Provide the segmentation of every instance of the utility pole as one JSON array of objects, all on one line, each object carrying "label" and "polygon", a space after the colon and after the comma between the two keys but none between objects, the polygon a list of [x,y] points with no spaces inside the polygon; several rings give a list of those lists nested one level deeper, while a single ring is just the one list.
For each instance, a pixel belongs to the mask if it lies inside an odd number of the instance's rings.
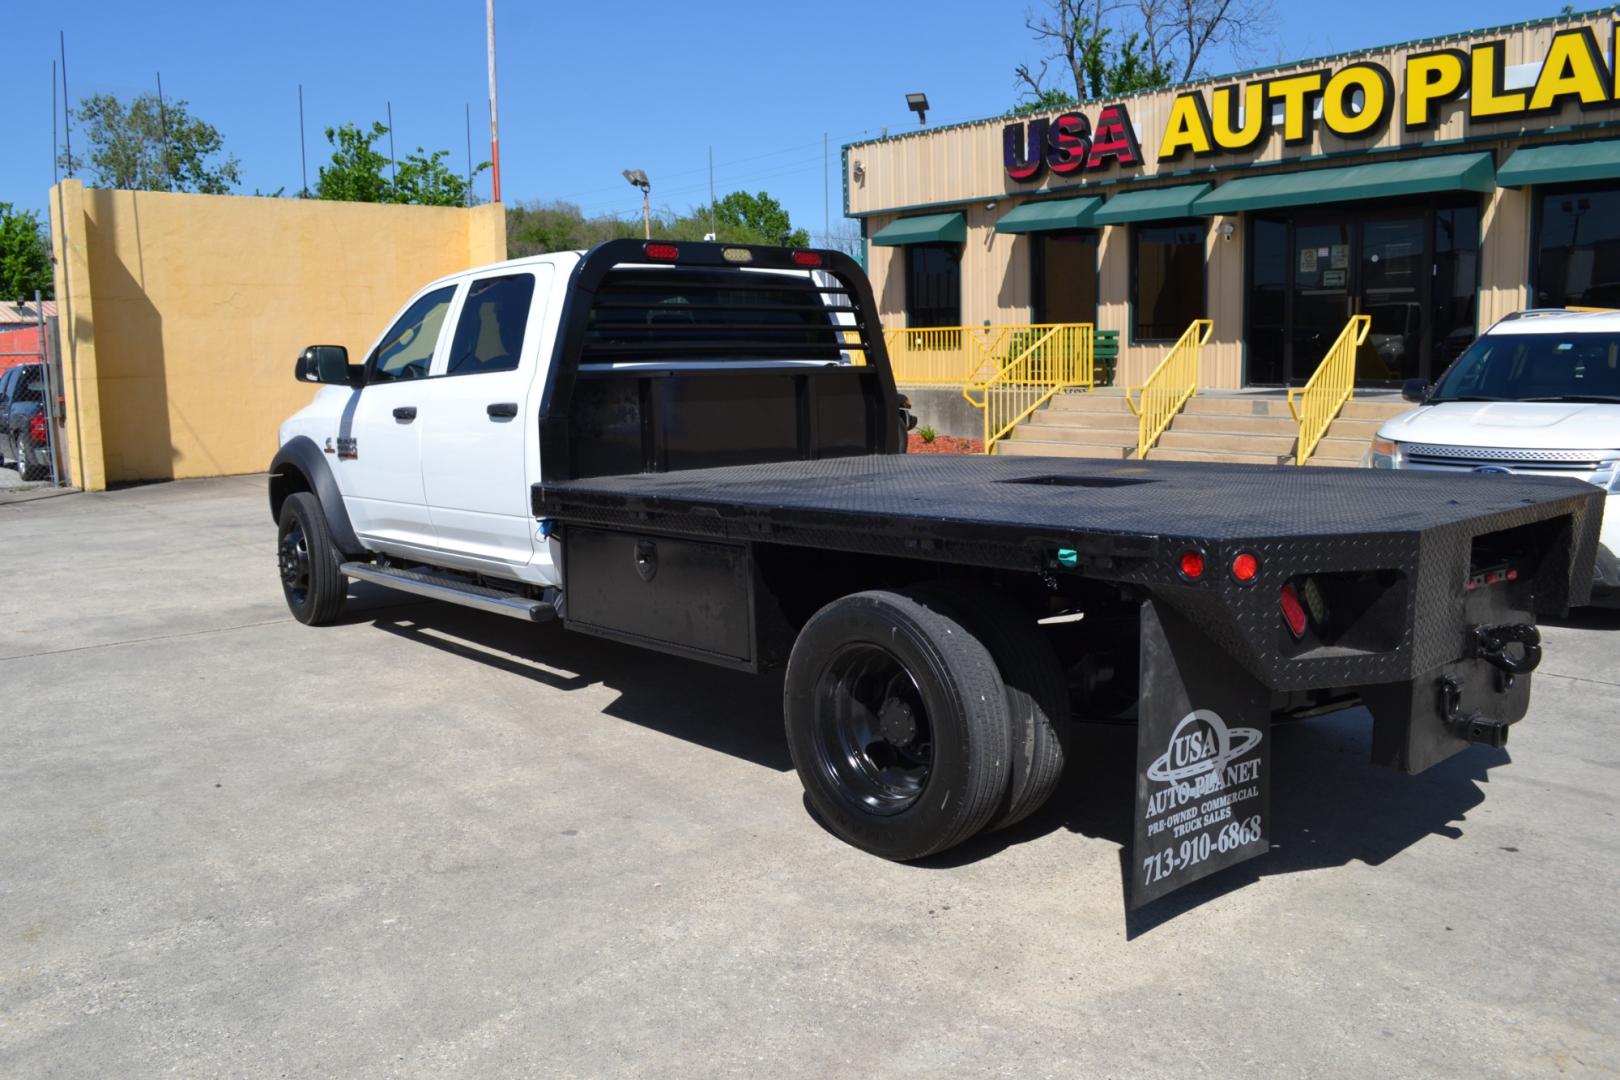
[{"label": "utility pole", "polygon": [[163,176],[166,182],[170,176],[170,163],[169,136],[166,115],[166,109],[161,81],[161,72],[156,72],[156,79],[157,91],[160,115],[160,128],[162,140],[162,148],[161,167]]},{"label": "utility pole", "polygon": [[395,156],[395,147],[391,105],[391,101],[385,103],[388,123],[390,148],[391,181],[397,191],[397,164]]},{"label": "utility pole", "polygon": [[828,133],[824,131],[823,147],[824,151],[824,228],[822,244],[831,247],[830,222],[830,170],[828,140]]},{"label": "utility pole", "polygon": [[57,97],[56,86],[56,72],[57,62],[53,57],[51,82],[52,94],[52,131],[53,151],[52,155],[53,167],[53,184],[60,182],[60,172],[58,142],[57,137],[58,132],[56,120]]},{"label": "utility pole", "polygon": [[492,201],[498,204],[501,200],[500,167],[498,127],[496,61],[494,0],[486,0],[487,46],[488,87],[490,107],[491,137]]},{"label": "utility pole", "polygon": [[712,144],[708,149],[709,184],[711,228],[710,232],[716,242],[719,240],[717,226],[717,214]]},{"label": "utility pole", "polygon": [[464,199],[464,204],[469,207],[472,205],[473,192],[472,187],[472,156],[470,136],[470,103],[464,103],[464,115],[466,134],[466,185]]},{"label": "utility pole", "polygon": [[63,100],[64,118],[64,135],[68,177],[73,178],[75,174],[71,146],[71,99],[68,92],[67,73],[65,57],[65,33],[59,30],[59,44],[61,52]]},{"label": "utility pole", "polygon": [[307,156],[305,144],[305,121],[302,85],[298,84],[299,121],[299,133],[302,183],[302,198],[309,199],[309,191],[307,177]]}]

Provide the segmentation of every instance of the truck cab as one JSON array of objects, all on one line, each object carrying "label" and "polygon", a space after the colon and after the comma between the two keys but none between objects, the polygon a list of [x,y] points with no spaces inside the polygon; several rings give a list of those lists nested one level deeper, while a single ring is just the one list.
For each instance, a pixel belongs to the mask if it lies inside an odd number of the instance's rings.
[{"label": "truck cab", "polygon": [[[1390,419],[1379,430],[1364,461],[1373,468],[1465,473],[1568,477],[1591,483],[1610,495],[1620,488],[1620,312],[1554,309],[1522,312],[1490,327],[1431,387],[1415,380],[1403,391],[1418,407]],[[1606,506],[1597,553],[1593,597],[1599,604],[1620,605],[1620,513]]]}]

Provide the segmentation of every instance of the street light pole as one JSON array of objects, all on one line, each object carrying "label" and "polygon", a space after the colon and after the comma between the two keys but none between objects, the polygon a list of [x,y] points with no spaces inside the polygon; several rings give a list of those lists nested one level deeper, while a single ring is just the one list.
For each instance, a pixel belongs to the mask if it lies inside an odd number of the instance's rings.
[{"label": "street light pole", "polygon": [[650,240],[650,181],[644,171],[639,169],[626,169],[621,173],[629,183],[641,190],[643,197],[644,238]]}]

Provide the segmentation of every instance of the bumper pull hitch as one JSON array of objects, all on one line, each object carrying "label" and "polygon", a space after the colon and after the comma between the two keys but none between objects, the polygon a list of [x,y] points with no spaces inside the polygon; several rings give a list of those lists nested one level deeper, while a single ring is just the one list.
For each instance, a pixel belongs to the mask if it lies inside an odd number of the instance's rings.
[{"label": "bumper pull hitch", "polygon": [[[1511,690],[1517,676],[1534,671],[1542,659],[1539,630],[1531,624],[1511,624],[1494,626],[1476,625],[1470,635],[1473,657],[1498,669],[1501,691]],[[1439,681],[1440,707],[1447,724],[1453,734],[1470,742],[1500,748],[1506,745],[1511,721],[1494,720],[1479,709],[1464,709],[1462,683],[1448,674]],[[1523,650],[1515,654],[1507,650],[1516,642]]]},{"label": "bumper pull hitch", "polygon": [[[1475,656],[1491,664],[1510,677],[1519,674],[1528,674],[1537,668],[1542,658],[1541,640],[1538,628],[1530,624],[1511,624],[1494,626],[1479,625],[1474,627],[1472,635]],[[1522,653],[1516,657],[1506,651],[1508,646],[1516,642],[1524,647]]]}]

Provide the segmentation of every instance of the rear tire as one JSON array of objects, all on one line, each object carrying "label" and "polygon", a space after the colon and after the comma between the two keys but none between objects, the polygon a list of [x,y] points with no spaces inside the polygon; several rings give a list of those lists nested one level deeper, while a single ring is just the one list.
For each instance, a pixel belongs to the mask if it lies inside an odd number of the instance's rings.
[{"label": "rear tire", "polygon": [[996,831],[1023,820],[1044,805],[1058,786],[1065,764],[1072,721],[1070,701],[1063,670],[1053,649],[1032,616],[1009,603],[991,587],[974,581],[935,582],[907,590],[907,594],[949,613],[978,637],[989,651],[1005,684],[1010,731],[1010,781],[1005,799],[985,831]]},{"label": "rear tire", "polygon": [[297,620],[307,625],[325,625],[336,619],[342,611],[346,597],[346,582],[339,570],[341,557],[332,540],[323,511],[314,495],[306,491],[288,496],[280,512],[278,534],[278,559],[285,597],[290,611]]},{"label": "rear tire", "polygon": [[791,755],[812,809],[831,831],[858,849],[896,861],[917,860],[956,845],[981,830],[1001,806],[1009,776],[1006,692],[988,649],[954,618],[899,593],[872,591],[840,598],[817,611],[800,633],[789,658],[784,691],[785,724]]}]

